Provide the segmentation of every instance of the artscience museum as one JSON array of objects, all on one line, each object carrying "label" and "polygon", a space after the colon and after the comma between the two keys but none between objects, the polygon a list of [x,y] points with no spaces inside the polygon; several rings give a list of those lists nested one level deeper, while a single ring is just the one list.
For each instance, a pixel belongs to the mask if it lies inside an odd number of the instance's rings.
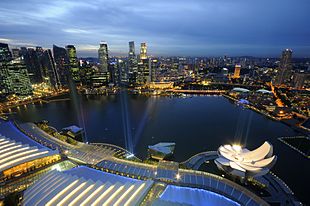
[{"label": "artscience museum", "polygon": [[224,145],[219,147],[218,152],[219,157],[215,159],[215,163],[219,169],[224,171],[234,176],[237,176],[242,178],[260,176],[267,174],[271,168],[275,163],[277,159],[277,156],[273,155],[273,146],[267,141],[257,149],[251,151],[245,148],[243,148],[239,145]]}]

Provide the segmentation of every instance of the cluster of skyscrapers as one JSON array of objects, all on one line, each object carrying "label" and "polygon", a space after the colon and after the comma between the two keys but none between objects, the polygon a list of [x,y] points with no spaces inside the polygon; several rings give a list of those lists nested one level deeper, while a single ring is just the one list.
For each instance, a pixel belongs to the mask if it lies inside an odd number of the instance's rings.
[{"label": "cluster of skyscrapers", "polygon": [[140,54],[136,56],[135,45],[134,41],[129,41],[129,50],[127,58],[123,58],[109,59],[108,52],[108,47],[106,42],[101,42],[100,47],[98,52],[99,62],[99,69],[101,76],[102,83],[106,82],[111,83],[115,85],[126,86],[137,86],[145,84],[156,80],[155,71],[158,60],[150,58],[147,54],[147,43],[141,43]]},{"label": "cluster of skyscrapers", "polygon": [[107,42],[101,42],[98,51],[98,62],[92,63],[85,61],[78,61],[76,53],[76,48],[72,45],[68,45],[64,48],[53,45],[53,50],[41,48],[43,47],[29,48],[23,47],[10,50],[8,44],[0,43],[0,76],[1,80],[0,87],[0,91],[2,95],[14,94],[23,95],[27,95],[32,94],[32,89],[31,85],[44,82],[55,90],[69,87],[70,82],[79,83],[87,86],[96,87],[112,85],[123,86],[132,86],[143,85],[148,82],[155,81],[155,68],[158,60],[149,58],[147,54],[147,47],[146,43],[141,43],[140,54],[136,56],[135,45],[132,40],[129,44],[129,52],[127,58],[110,58],[109,55]]},{"label": "cluster of skyscrapers", "polygon": [[[51,88],[55,90],[63,88],[71,88],[71,85],[78,84],[92,88],[104,86],[118,86],[133,87],[142,86],[152,82],[164,80],[162,76],[158,76],[159,72],[170,77],[167,81],[171,81],[171,76],[178,75],[177,80],[182,74],[184,79],[188,78],[185,74],[192,78],[193,71],[200,80],[204,78],[214,71],[217,64],[216,58],[209,59],[208,65],[204,59],[195,58],[195,69],[190,73],[191,63],[184,57],[177,58],[178,69],[175,75],[170,74],[174,66],[171,67],[171,71],[162,71],[160,64],[164,65],[164,68],[169,69],[169,59],[159,59],[148,56],[146,43],[141,43],[138,56],[136,53],[135,42],[130,40],[129,45],[128,57],[110,57],[107,42],[100,42],[98,53],[98,61],[78,60],[75,45],[67,45],[65,48],[54,45],[52,49],[43,49],[42,47],[30,48],[23,47],[10,50],[8,44],[0,43],[0,92],[1,96],[6,96],[10,94],[24,95],[28,95],[32,94],[32,85],[36,84],[45,83]],[[292,50],[287,49],[283,51],[276,73],[270,78],[275,86],[287,86],[297,88],[302,88],[306,79],[309,75],[306,72],[294,71],[292,61]],[[242,75],[241,70],[245,68],[244,63],[240,61],[240,64],[229,64],[234,66],[234,73],[229,77],[233,80],[239,81],[242,76],[247,78],[247,75]],[[229,59],[225,56],[222,61],[226,66]],[[225,73],[227,77],[228,70],[224,68],[221,73]],[[205,70],[209,72],[206,75]],[[175,65],[175,63],[170,64]]]},{"label": "cluster of skyscrapers", "polygon": [[296,88],[302,88],[307,78],[309,78],[309,75],[304,71],[293,72],[292,55],[293,53],[291,49],[285,49],[282,53],[279,66],[278,71],[273,83],[277,86],[290,86]]},{"label": "cluster of skyscrapers", "polygon": [[19,49],[12,49],[12,53],[9,49],[8,44],[0,43],[0,76],[1,80],[0,87],[0,93],[3,95],[13,94],[24,95],[28,95],[32,94],[32,84],[38,84],[43,82],[55,89],[68,86],[69,78],[78,81],[79,79],[79,67],[76,55],[76,50],[73,45],[69,45],[65,48],[53,46],[53,52],[49,49],[44,50],[42,47],[30,48],[22,47]]}]

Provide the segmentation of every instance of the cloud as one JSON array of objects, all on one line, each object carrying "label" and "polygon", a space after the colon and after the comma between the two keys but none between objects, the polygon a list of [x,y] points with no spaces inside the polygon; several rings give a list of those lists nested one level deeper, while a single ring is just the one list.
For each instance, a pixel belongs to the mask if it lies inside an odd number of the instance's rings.
[{"label": "cloud", "polygon": [[99,45],[94,45],[87,44],[83,45],[76,45],[76,49],[82,51],[98,51],[99,47]]},{"label": "cloud", "polygon": [[70,29],[63,29],[63,31],[67,33],[78,34],[87,34],[91,32],[86,30],[81,29],[77,29],[71,28],[72,29],[68,28]]},{"label": "cloud", "polygon": [[225,54],[232,55],[239,54],[254,55],[271,55],[278,56],[283,47],[302,48],[302,53],[309,54],[310,38],[310,24],[308,20],[308,9],[310,5],[310,0],[299,0],[298,3],[290,0],[255,0],[251,1],[245,0],[195,0],[191,1],[179,0],[161,0],[153,1],[129,0],[94,0],[90,2],[81,0],[56,0],[50,1],[28,0],[0,0],[0,34],[5,39],[20,39],[20,42],[28,42],[35,43],[44,47],[50,47],[54,44],[60,45],[75,44],[82,51],[78,53],[83,55],[83,51],[97,55],[95,47],[102,40],[107,41],[111,52],[128,53],[128,41],[134,40],[137,45],[141,42],[148,42],[150,53],[170,55],[180,54],[189,55],[221,55]]},{"label": "cloud", "polygon": [[5,38],[1,38],[0,36],[0,42],[2,43],[6,43],[10,45],[15,47],[19,46],[23,46],[32,47],[37,46],[37,45],[31,42],[29,42],[22,40],[11,39]]},{"label": "cloud", "polygon": [[0,38],[0,42],[7,43],[13,42],[12,41],[12,39],[4,38]]}]

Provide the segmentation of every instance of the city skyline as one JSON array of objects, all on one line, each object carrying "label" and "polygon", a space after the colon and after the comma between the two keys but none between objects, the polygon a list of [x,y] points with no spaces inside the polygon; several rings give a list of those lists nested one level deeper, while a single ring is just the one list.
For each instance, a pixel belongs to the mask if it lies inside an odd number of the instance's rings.
[{"label": "city skyline", "polygon": [[255,0],[251,1],[241,0],[173,0],[167,1],[109,0],[55,0],[51,1],[29,0],[1,0],[0,8],[0,205],[72,205],[122,205],[129,206],[164,205],[227,206],[310,205],[308,185],[301,183],[309,181],[310,135],[310,27],[308,20],[310,0]]},{"label": "city skyline", "polygon": [[286,48],[292,48],[295,57],[308,57],[310,52],[310,43],[308,38],[310,31],[309,23],[307,21],[307,10],[310,1],[302,0],[297,3],[286,1],[255,1],[250,3],[242,0],[232,2],[228,1],[197,1],[193,2],[175,1],[165,2],[161,1],[141,3],[137,1],[131,2],[123,0],[111,2],[96,0],[90,4],[80,1],[57,1],[40,3],[36,1],[23,2],[19,1],[12,2],[6,1],[1,2],[0,16],[4,20],[0,22],[1,29],[0,42],[7,43],[13,48],[23,46],[41,46],[45,48],[51,48],[53,44],[64,46],[70,44],[75,45],[79,57],[96,57],[101,39],[108,42],[110,55],[126,55],[128,51],[128,41],[135,41],[138,45],[142,42],[147,42],[150,55],[163,56],[175,55],[186,56],[239,56],[248,55],[262,57],[279,57],[279,52]]}]

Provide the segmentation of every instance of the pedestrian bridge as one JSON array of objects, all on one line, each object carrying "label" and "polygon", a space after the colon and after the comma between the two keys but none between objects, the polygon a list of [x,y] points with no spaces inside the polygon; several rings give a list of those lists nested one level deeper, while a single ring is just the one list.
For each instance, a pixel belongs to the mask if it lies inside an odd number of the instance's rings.
[{"label": "pedestrian bridge", "polygon": [[189,159],[185,161],[180,163],[181,164],[190,169],[198,170],[201,165],[206,161],[213,160],[217,158],[218,156],[217,151],[209,151],[205,152],[202,152],[195,155],[189,158]]}]

